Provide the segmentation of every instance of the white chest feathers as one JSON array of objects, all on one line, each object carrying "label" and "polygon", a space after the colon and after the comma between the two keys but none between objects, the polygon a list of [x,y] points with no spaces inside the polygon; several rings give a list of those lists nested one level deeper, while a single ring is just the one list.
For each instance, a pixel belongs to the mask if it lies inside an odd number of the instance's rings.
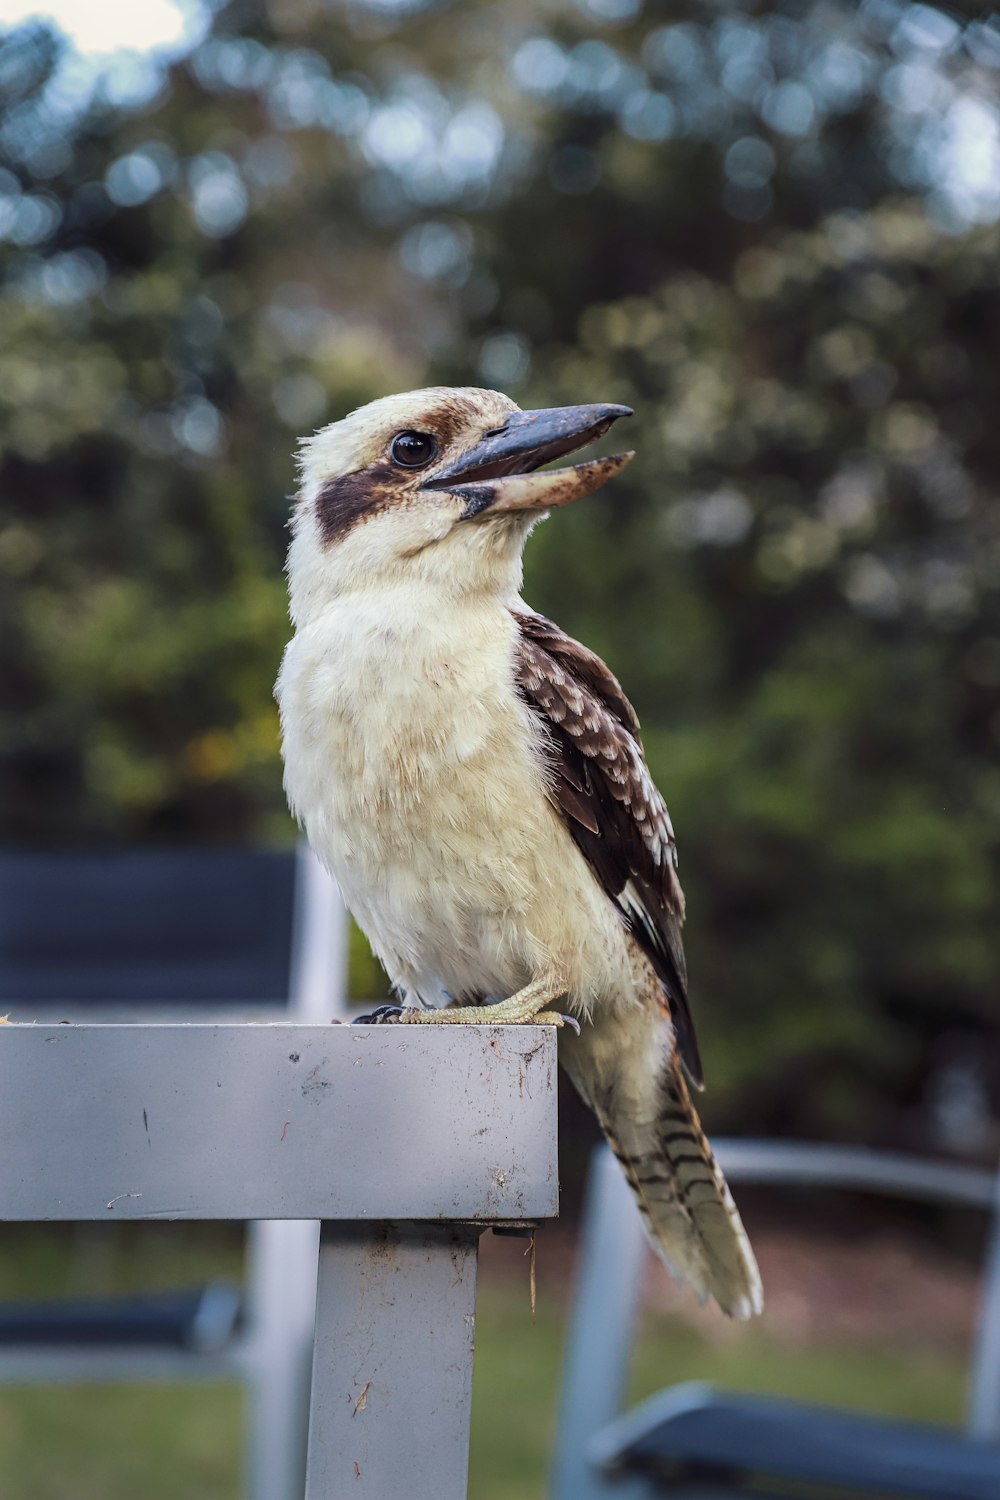
[{"label": "white chest feathers", "polygon": [[541,735],[514,687],[515,622],[507,609],[494,601],[457,603],[394,591],[378,597],[354,596],[334,605],[296,634],[288,648],[278,682],[288,797],[313,846],[335,874],[350,907],[394,980],[432,1002],[461,993],[504,994],[526,981],[538,964],[535,910],[546,897],[547,869],[565,864],[567,838],[547,800]]}]

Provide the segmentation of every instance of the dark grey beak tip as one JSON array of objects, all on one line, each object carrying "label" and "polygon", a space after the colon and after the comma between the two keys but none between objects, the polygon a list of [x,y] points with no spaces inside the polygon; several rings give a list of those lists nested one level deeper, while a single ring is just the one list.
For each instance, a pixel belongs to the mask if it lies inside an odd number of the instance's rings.
[{"label": "dark grey beak tip", "polygon": [[630,417],[634,415],[634,410],[626,405],[608,404],[603,407],[603,413],[606,418],[611,421],[626,417]]}]

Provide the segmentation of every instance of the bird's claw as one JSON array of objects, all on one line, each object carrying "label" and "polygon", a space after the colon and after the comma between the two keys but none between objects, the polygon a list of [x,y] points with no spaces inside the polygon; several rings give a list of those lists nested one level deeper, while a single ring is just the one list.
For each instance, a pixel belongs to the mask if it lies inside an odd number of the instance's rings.
[{"label": "bird's claw", "polygon": [[538,1013],[531,1018],[528,1024],[543,1025],[551,1025],[558,1028],[569,1027],[579,1036],[581,1032],[580,1022],[574,1015],[547,1010]]},{"label": "bird's claw", "polygon": [[357,1017],[353,1020],[351,1024],[385,1024],[398,1023],[408,1008],[396,1005],[386,1004],[378,1007],[369,1014]]}]

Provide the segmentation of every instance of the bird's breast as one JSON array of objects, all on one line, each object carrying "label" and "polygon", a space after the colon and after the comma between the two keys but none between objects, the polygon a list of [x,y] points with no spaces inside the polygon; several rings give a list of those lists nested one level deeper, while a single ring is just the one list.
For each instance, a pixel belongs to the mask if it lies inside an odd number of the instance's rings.
[{"label": "bird's breast", "polygon": [[460,802],[472,801],[484,770],[497,771],[495,756],[501,745],[519,758],[521,775],[536,772],[527,719],[513,687],[512,628],[500,610],[491,622],[473,612],[454,622],[427,612],[410,621],[398,611],[357,604],[331,610],[291,642],[279,681],[288,777],[305,796],[304,808],[317,797],[350,823],[378,824],[381,836],[391,839],[412,823],[456,811],[454,794],[463,792]]},{"label": "bird's breast", "polygon": [[505,991],[527,977],[518,935],[552,864],[566,861],[550,847],[561,834],[547,799],[543,753],[537,729],[514,687],[515,625],[506,607],[415,607],[344,601],[295,636],[288,649],[279,681],[288,795],[312,843],[334,872],[356,917],[395,978],[434,975],[451,994],[468,988]]}]

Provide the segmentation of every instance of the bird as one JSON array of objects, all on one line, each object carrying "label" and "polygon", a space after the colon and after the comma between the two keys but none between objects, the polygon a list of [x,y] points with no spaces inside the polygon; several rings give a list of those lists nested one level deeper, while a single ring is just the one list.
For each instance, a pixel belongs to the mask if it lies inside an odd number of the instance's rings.
[{"label": "bird", "polygon": [[600,438],[630,407],[596,403],[525,411],[502,392],[471,387],[432,387],[376,399],[302,440],[287,562],[291,627],[276,685],[287,801],[386,971],[401,1004],[379,1007],[369,1022],[404,1024],[550,1024],[558,1027],[560,1062],[593,1112],[624,1171],[652,1242],[675,1275],[735,1319],[761,1311],[761,1281],[749,1239],[691,1099],[704,1080],[690,1008],[682,933],[684,906],[672,820],[646,764],[636,715],[617,679],[600,658],[522,600],[522,552],[531,530],[550,513],[599,489],[635,456],[632,451],[545,468]]}]

